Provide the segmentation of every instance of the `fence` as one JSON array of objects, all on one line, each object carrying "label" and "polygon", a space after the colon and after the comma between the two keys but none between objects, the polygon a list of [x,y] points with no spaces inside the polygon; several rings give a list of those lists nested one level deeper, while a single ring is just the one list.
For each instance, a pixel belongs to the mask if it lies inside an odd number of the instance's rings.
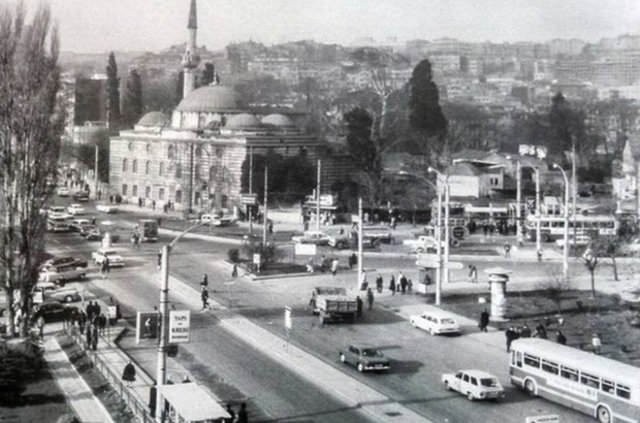
[{"label": "fence", "polygon": [[[120,396],[140,422],[145,423],[155,423],[156,421],[150,414],[148,406],[133,390],[122,383],[120,374],[112,369],[98,353],[91,350],[87,344],[86,340],[75,326],[70,326],[64,330],[87,355],[95,367],[110,384],[113,388]],[[109,341],[103,337],[104,343]]]}]

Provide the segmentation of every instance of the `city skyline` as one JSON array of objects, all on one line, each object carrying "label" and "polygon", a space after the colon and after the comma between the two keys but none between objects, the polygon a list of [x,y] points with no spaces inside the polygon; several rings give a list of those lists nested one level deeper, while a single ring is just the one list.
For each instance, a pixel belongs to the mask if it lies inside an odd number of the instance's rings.
[{"label": "city skyline", "polygon": [[[220,49],[231,43],[251,40],[268,44],[308,39],[329,43],[350,44],[355,40],[369,37],[383,43],[394,37],[399,42],[415,39],[431,40],[446,37],[475,42],[515,42],[522,41],[543,42],[558,38],[576,38],[590,42],[627,33],[635,33],[640,26],[640,4],[631,0],[617,0],[608,3],[606,9],[596,0],[566,1],[561,4],[553,0],[526,1],[484,0],[481,8],[475,0],[446,1],[430,0],[426,3],[414,0],[400,2],[352,0],[347,3],[336,0],[328,0],[310,3],[280,0],[270,2],[218,0],[199,0],[198,5],[198,45],[205,45],[210,49]],[[53,17],[59,27],[62,50],[80,53],[100,53],[108,51],[156,51],[184,42],[189,0],[141,0],[134,2],[126,0],[49,0]],[[24,0],[28,10],[33,12],[40,0]]]}]

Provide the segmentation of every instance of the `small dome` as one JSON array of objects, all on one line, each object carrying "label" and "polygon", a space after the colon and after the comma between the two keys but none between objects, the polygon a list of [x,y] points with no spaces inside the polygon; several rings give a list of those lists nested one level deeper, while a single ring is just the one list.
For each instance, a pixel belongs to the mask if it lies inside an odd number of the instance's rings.
[{"label": "small dome", "polygon": [[160,127],[165,126],[169,123],[169,119],[166,115],[161,112],[155,111],[151,111],[153,112],[149,112],[142,116],[136,125],[142,126],[149,127]]},{"label": "small dome", "polygon": [[243,113],[236,115],[229,118],[225,126],[227,128],[237,129],[244,128],[253,128],[261,126],[260,122],[254,115],[246,113]]},{"label": "small dome", "polygon": [[185,112],[239,112],[242,108],[237,93],[232,88],[218,85],[211,85],[198,88],[189,93],[180,103],[175,110]]},{"label": "small dome", "polygon": [[284,115],[275,113],[277,114],[271,114],[266,116],[262,118],[262,123],[266,125],[270,125],[278,127],[294,127],[294,124],[290,118]]}]

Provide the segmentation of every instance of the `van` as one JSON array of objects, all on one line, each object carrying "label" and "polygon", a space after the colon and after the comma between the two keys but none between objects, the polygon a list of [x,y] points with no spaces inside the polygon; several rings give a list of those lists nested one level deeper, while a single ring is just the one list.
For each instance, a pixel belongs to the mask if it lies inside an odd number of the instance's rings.
[{"label": "van", "polygon": [[443,334],[460,334],[460,327],[453,315],[439,310],[429,310],[417,315],[410,316],[410,323],[415,327],[427,331],[430,335]]},{"label": "van", "polygon": [[49,217],[47,220],[47,230],[53,232],[69,232],[71,229],[69,224],[66,218],[62,217]]}]

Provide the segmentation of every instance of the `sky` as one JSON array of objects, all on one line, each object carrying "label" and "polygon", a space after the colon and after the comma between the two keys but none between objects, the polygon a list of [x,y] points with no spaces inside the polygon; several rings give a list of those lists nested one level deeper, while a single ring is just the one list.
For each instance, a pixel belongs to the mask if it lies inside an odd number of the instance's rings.
[{"label": "sky", "polygon": [[[306,39],[347,45],[359,38],[370,37],[382,42],[394,36],[401,42],[412,39],[432,39],[450,37],[472,42],[491,41],[495,42],[546,41],[555,38],[576,38],[592,41],[627,33],[640,33],[640,1],[636,0],[267,0],[198,0],[198,45],[205,45],[210,49],[221,49],[231,42],[252,40],[269,44]],[[171,45],[184,42],[190,0],[24,0],[28,9],[33,10],[42,2],[50,4],[54,18],[58,23],[62,50],[83,53],[100,53],[110,51],[159,51]]]}]

